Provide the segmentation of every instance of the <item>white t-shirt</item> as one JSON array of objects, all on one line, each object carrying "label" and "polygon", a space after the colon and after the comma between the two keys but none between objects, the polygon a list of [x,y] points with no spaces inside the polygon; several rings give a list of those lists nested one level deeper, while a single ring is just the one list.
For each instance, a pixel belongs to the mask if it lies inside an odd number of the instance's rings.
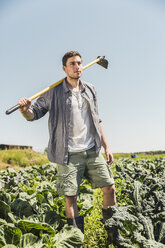
[{"label": "white t-shirt", "polygon": [[69,131],[69,141],[68,146],[69,152],[79,152],[84,151],[91,148],[95,145],[95,143],[92,131],[93,124],[91,118],[90,119],[89,105],[87,101],[84,97],[81,96],[81,91],[76,88],[72,88],[72,100],[71,117]]}]

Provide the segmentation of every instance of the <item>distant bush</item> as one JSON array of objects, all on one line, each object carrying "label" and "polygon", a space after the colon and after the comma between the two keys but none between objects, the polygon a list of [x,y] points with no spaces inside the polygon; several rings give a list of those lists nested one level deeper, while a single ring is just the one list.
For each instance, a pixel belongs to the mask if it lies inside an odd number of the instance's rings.
[{"label": "distant bush", "polygon": [[158,154],[162,155],[160,154],[165,154],[165,151],[159,150],[157,151],[151,151],[143,152],[142,154],[155,155],[160,155]]},{"label": "distant bush", "polygon": [[143,152],[127,153],[114,153],[113,155],[115,159],[126,158],[131,158],[132,155],[136,154],[139,155],[135,158],[132,158],[136,160],[145,159],[154,159],[162,157],[165,157],[165,151],[149,151],[147,152]]}]

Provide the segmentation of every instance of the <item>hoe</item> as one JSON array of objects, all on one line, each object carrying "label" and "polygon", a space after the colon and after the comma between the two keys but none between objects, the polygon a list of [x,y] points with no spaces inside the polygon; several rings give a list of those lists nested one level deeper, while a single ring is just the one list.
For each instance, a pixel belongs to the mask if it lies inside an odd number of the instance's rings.
[{"label": "hoe", "polygon": [[[83,71],[84,70],[96,63],[102,66],[107,69],[108,67],[108,62],[105,58],[105,56],[98,56],[96,60],[95,60],[83,67]],[[62,79],[58,81],[41,91],[34,95],[29,98],[30,101],[31,99],[31,101],[40,96],[51,89],[55,87],[61,83],[62,83],[65,78],[62,78]],[[15,111],[21,107],[19,104],[16,105],[7,110],[6,113],[8,115]]]}]

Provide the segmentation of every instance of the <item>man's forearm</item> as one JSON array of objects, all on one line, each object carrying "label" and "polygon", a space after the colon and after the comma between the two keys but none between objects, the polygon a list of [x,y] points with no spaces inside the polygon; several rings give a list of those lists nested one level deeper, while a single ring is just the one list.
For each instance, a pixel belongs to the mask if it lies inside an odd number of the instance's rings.
[{"label": "man's forearm", "polygon": [[102,124],[100,122],[99,126],[100,124],[101,139],[102,145],[105,151],[105,153],[107,160],[107,164],[109,164],[113,163],[114,159],[113,158],[113,154],[111,152],[105,137],[103,130]]},{"label": "man's forearm", "polygon": [[99,123],[101,135],[101,139],[102,145],[104,148],[105,150],[108,146],[108,144],[105,137],[102,125],[102,123]]},{"label": "man's forearm", "polygon": [[34,115],[33,110],[29,108],[28,110],[24,111],[20,111],[24,118],[29,121],[34,119]]}]

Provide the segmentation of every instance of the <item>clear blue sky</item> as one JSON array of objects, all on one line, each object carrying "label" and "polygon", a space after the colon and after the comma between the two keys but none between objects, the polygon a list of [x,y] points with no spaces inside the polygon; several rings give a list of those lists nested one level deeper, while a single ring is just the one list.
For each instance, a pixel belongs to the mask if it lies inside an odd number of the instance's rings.
[{"label": "clear blue sky", "polygon": [[0,104],[0,144],[32,145],[35,150],[43,151],[48,142],[48,130],[47,125],[48,115],[35,122],[26,122],[18,111],[8,116],[4,114],[7,109],[16,104],[18,99],[24,96],[29,97],[65,76],[62,70],[61,59],[65,52],[69,50],[77,50],[82,54],[84,66],[92,61],[99,55],[105,55],[109,62],[109,70],[105,69],[96,64],[84,71],[82,79],[93,83],[97,91],[100,117],[102,119],[105,133],[112,152],[132,152],[152,150],[165,150],[165,28],[165,2],[160,0],[89,0],[78,1],[74,0],[30,0],[26,1],[18,0],[0,0]]}]

